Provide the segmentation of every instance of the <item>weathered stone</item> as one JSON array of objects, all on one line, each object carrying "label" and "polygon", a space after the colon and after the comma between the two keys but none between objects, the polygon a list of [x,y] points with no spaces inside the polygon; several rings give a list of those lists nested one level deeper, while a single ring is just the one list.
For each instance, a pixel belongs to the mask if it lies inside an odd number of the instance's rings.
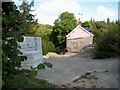
[{"label": "weathered stone", "polygon": [[94,47],[87,47],[83,49],[79,52],[74,55],[74,57],[78,57],[89,58],[93,58],[94,57],[95,49]]},{"label": "weathered stone", "polygon": [[25,60],[25,61],[21,63],[21,69],[30,69],[30,66],[35,67],[37,67],[38,64],[39,66],[40,62],[41,64],[43,59],[42,54],[42,50],[41,37],[28,37],[24,36],[24,41],[22,42],[18,42],[18,43],[21,47],[21,49],[19,49],[23,52],[23,56],[27,56],[27,60]]},{"label": "weathered stone", "polygon": [[73,52],[71,53],[75,52],[78,52],[84,48],[84,47],[89,45],[91,41],[91,38],[93,37],[89,36],[88,37],[84,37],[72,39],[68,39],[67,42],[68,53],[69,52]]}]

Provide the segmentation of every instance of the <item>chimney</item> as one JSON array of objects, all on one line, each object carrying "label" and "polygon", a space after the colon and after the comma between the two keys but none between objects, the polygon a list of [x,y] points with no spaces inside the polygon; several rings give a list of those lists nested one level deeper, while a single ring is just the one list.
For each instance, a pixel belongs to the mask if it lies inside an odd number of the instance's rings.
[{"label": "chimney", "polygon": [[78,24],[79,25],[81,25],[81,22],[79,17]]}]

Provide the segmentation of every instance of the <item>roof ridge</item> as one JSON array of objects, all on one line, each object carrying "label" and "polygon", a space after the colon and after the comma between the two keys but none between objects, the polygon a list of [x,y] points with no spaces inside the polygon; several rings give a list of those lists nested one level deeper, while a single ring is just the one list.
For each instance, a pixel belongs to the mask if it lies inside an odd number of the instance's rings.
[{"label": "roof ridge", "polygon": [[66,37],[67,37],[79,27],[86,32],[92,36],[94,36],[94,35],[85,29],[80,25],[78,25],[75,29],[70,32]]}]

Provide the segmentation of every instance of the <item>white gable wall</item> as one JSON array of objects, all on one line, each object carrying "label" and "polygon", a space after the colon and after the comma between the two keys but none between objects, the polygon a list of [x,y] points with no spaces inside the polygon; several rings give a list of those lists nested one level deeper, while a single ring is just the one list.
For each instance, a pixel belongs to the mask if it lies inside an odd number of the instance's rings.
[{"label": "white gable wall", "polygon": [[71,39],[78,38],[91,36],[89,34],[84,31],[79,27],[75,29],[76,30],[72,32],[67,38],[67,39]]},{"label": "white gable wall", "polygon": [[[75,36],[78,35],[77,37],[81,37],[81,36],[84,36],[82,35],[80,36],[79,34],[81,34],[81,32],[80,31],[83,31],[84,33],[82,33],[82,34],[85,34],[86,35],[86,34],[91,35],[91,36],[94,36],[93,34],[86,30],[86,29],[84,29],[82,26],[79,25],[72,31],[66,37],[66,38],[70,37],[71,34],[72,34],[72,37],[74,35]],[[79,30],[81,30],[79,31]],[[86,34],[85,33],[86,33]],[[74,38],[74,37],[73,37]],[[70,38],[69,39],[70,39]]]},{"label": "white gable wall", "polygon": [[69,52],[78,52],[84,48],[86,46],[87,46],[93,41],[93,37],[94,35],[83,28],[79,25],[77,27],[66,36],[66,48],[68,51]]}]

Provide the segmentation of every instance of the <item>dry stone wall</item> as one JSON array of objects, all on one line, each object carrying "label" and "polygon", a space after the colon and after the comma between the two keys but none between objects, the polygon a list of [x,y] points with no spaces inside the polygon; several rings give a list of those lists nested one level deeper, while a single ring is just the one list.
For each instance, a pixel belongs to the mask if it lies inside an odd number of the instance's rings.
[{"label": "dry stone wall", "polygon": [[81,50],[86,46],[88,46],[90,44],[91,40],[92,37],[90,36],[88,37],[84,37],[72,39],[68,39],[67,42],[67,44],[68,52],[73,53],[79,52]]}]

